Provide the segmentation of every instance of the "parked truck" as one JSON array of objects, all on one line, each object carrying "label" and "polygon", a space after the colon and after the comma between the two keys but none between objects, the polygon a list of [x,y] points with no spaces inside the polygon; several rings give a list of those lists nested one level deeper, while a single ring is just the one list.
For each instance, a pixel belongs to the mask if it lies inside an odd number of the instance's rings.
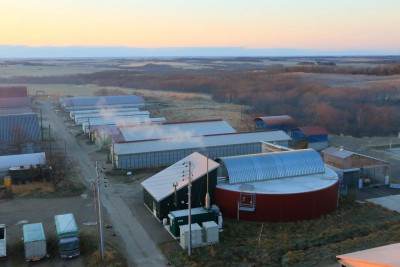
[{"label": "parked truck", "polygon": [[58,239],[59,252],[62,259],[67,259],[79,256],[80,254],[79,241],[78,232],[78,228],[72,213],[67,214],[54,215],[55,222],[57,239]]},{"label": "parked truck", "polygon": [[30,224],[24,224],[22,227],[25,256],[26,261],[37,261],[42,259],[47,256],[47,246],[46,241],[45,234],[42,223],[34,223]]},{"label": "parked truck", "polygon": [[0,259],[5,259],[7,257],[6,244],[6,225],[4,224],[0,224]]}]

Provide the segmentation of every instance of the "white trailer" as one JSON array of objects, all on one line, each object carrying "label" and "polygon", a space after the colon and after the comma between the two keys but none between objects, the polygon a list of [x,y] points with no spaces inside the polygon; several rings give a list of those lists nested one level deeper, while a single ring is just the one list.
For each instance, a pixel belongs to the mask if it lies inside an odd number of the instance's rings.
[{"label": "white trailer", "polygon": [[4,224],[0,224],[0,258],[5,258],[7,257],[6,242],[7,244],[6,231],[6,225]]}]

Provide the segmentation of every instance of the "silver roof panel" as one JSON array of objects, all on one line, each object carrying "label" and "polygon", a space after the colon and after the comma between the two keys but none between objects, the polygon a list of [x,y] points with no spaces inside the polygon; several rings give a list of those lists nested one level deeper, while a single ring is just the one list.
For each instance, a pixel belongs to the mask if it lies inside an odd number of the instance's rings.
[{"label": "silver roof panel", "polygon": [[224,157],[217,159],[218,162],[222,162],[226,169],[231,184],[266,180],[307,175],[322,173],[325,171],[324,163],[318,152],[312,149],[306,149],[302,150],[298,150],[278,152],[230,157]]}]

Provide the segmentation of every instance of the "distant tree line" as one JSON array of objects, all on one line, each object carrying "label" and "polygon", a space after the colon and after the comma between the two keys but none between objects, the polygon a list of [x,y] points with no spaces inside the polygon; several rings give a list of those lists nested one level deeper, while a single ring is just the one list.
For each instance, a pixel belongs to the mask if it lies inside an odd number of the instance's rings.
[{"label": "distant tree line", "polygon": [[282,69],[274,67],[264,71],[206,71],[178,70],[172,73],[157,73],[123,70],[104,71],[95,73],[60,76],[1,78],[0,82],[7,83],[34,83],[51,84],[55,83],[76,84],[95,84],[99,86],[113,86],[127,88],[142,88],[183,92],[208,93],[217,101],[247,105],[252,107],[252,114],[263,115],[291,115],[301,126],[312,125],[323,125],[332,133],[359,136],[379,136],[398,133],[400,122],[400,89],[393,86],[383,86],[365,89],[345,87],[335,88],[312,82],[303,82],[294,74],[286,72],[314,72],[325,70],[327,72],[335,70],[353,74],[380,73],[376,75],[389,75],[400,72],[400,66],[389,66],[359,69],[355,68],[323,66],[302,66],[288,67],[281,73]]}]

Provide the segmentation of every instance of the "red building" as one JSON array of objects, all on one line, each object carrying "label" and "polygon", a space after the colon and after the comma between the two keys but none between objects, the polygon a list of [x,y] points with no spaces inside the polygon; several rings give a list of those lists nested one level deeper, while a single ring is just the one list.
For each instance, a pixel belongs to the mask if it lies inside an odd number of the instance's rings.
[{"label": "red building", "polygon": [[27,88],[26,86],[0,86],[0,98],[20,97],[28,97],[28,93]]},{"label": "red building", "polygon": [[237,218],[242,220],[259,221],[286,222],[313,219],[334,211],[337,207],[339,182],[337,173],[325,166],[322,159],[316,151],[311,149],[304,150],[298,150],[232,157],[218,158],[217,162],[221,165],[218,171],[219,181],[215,190],[216,203],[220,208],[223,215],[232,218]]}]

